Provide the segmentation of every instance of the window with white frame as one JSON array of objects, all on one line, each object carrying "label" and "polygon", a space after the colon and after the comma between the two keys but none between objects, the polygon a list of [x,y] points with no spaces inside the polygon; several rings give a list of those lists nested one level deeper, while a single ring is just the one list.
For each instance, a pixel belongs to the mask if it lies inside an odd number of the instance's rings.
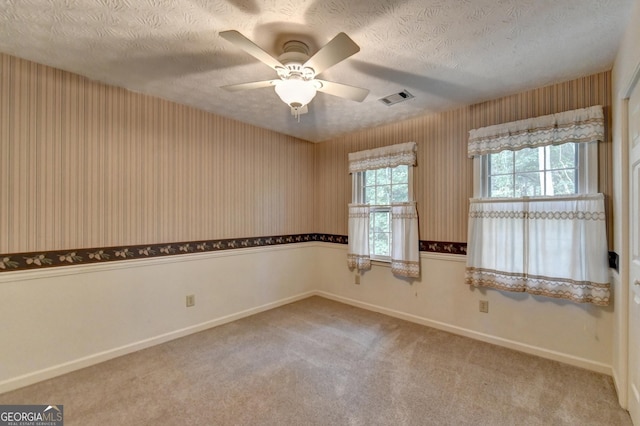
[{"label": "window with white frame", "polygon": [[393,274],[409,277],[419,277],[419,259],[418,220],[412,185],[413,167],[416,162],[416,142],[408,142],[349,154],[349,170],[352,175],[352,202],[349,206],[348,264],[351,269],[364,270],[371,268],[371,259],[390,263]]},{"label": "window with white frame", "polygon": [[489,153],[475,157],[475,165],[476,197],[499,198],[546,197],[597,193],[597,143],[568,143],[520,149],[515,151],[506,149],[496,153]]},{"label": "window with white frame", "polygon": [[604,140],[604,117],[602,105],[477,129],[469,132],[468,155],[474,158],[474,198],[470,200],[467,251],[466,284],[567,299],[582,303],[609,304],[606,222],[603,194],[597,193],[597,143]]},{"label": "window with white frame", "polygon": [[371,170],[366,170],[354,173],[353,180],[353,202],[370,205],[369,236],[370,255],[372,259],[390,262],[391,258],[392,237],[391,226],[392,219],[391,208],[392,204],[405,203],[413,201],[412,180],[413,167],[406,165],[401,165],[394,167],[388,167]]}]

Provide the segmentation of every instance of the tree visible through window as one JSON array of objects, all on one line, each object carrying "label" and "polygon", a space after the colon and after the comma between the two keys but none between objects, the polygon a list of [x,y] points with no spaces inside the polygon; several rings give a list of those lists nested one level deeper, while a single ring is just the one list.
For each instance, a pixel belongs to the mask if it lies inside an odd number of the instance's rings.
[{"label": "tree visible through window", "polygon": [[550,196],[576,194],[578,190],[578,151],[575,143],[566,143],[561,145],[530,148],[514,151],[507,150],[488,155],[487,175],[488,197],[497,197]]}]

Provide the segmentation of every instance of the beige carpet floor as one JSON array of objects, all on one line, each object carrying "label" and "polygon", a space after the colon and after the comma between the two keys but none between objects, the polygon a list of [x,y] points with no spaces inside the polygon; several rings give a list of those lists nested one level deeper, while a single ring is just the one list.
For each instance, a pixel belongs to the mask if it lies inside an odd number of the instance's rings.
[{"label": "beige carpet floor", "polygon": [[631,425],[630,417],[618,404],[613,382],[610,377],[418,325],[317,297],[301,301],[8,393],[0,395],[0,404],[64,404],[65,426],[78,425]]}]

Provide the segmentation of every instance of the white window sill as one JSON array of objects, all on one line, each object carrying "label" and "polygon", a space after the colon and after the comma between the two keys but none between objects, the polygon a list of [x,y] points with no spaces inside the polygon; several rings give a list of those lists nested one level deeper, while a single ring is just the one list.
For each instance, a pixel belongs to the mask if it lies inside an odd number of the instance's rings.
[{"label": "white window sill", "polygon": [[372,266],[379,266],[389,268],[391,267],[391,260],[384,260],[376,259],[372,259],[371,262]]}]

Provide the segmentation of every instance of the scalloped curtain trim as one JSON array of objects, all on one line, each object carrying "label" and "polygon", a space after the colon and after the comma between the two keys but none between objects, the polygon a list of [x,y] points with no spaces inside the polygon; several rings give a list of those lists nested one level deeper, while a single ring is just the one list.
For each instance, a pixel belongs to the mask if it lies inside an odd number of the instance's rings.
[{"label": "scalloped curtain trim", "polygon": [[589,303],[600,306],[608,306],[610,298],[609,283],[601,283],[586,281],[577,281],[551,277],[509,273],[503,271],[489,270],[478,268],[466,267],[466,281],[468,285],[494,288],[499,290],[515,292],[525,292],[536,295],[570,300],[579,303]]},{"label": "scalloped curtain trim", "polygon": [[601,193],[555,199],[527,199],[495,202],[485,199],[470,199],[466,284],[568,299],[573,301],[607,305],[610,295],[604,197]]},{"label": "scalloped curtain trim", "polygon": [[353,173],[365,171],[402,165],[414,166],[416,163],[416,156],[417,144],[414,142],[406,142],[408,143],[397,144],[353,153],[349,153],[349,173]]},{"label": "scalloped curtain trim", "polygon": [[495,153],[505,150],[510,150],[514,151],[529,148],[567,143],[586,143],[604,140],[604,116],[602,106],[598,105],[592,107],[574,110],[512,122],[475,129],[469,131],[468,152],[469,157]]}]

